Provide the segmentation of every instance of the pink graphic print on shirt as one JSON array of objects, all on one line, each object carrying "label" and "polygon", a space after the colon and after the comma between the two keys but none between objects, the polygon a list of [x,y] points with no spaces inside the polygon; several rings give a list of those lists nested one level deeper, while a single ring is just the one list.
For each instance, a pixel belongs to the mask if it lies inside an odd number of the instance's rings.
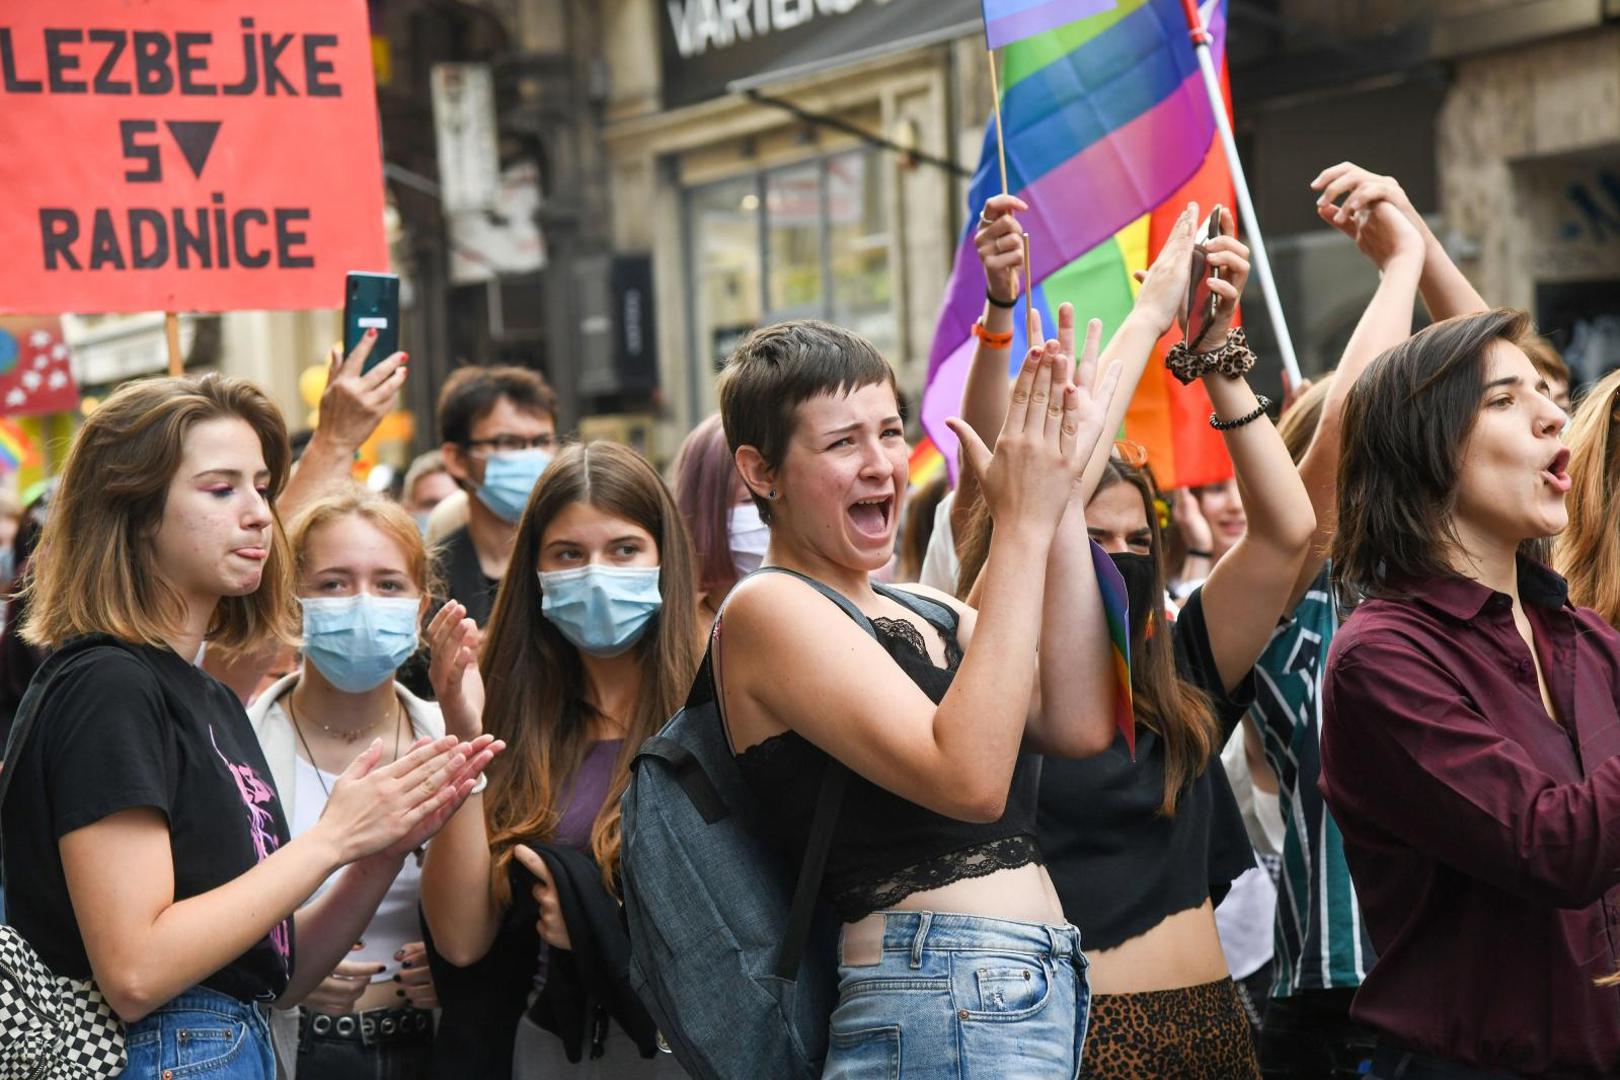
[{"label": "pink graphic print on shirt", "polygon": [[[247,812],[248,822],[258,861],[263,861],[279,848],[280,842],[275,829],[274,817],[266,805],[277,802],[275,790],[263,781],[250,766],[231,762],[220,749],[211,724],[210,735],[216,753],[232,775]],[[269,938],[285,967],[290,959],[290,943],[289,922],[285,919],[271,931]]]}]

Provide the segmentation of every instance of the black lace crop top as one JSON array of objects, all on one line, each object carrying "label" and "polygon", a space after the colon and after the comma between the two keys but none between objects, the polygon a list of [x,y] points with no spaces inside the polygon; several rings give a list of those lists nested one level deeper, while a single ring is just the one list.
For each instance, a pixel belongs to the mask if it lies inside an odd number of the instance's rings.
[{"label": "black lace crop top", "polygon": [[[887,909],[912,894],[1009,868],[1042,863],[1035,837],[1040,758],[1026,753],[1017,760],[1004,816],[993,824],[962,822],[928,810],[855,775],[851,778],[837,822],[821,892],[843,922],[855,922],[875,911]],[[768,823],[796,865],[808,841],[809,822],[828,755],[791,730],[769,738],[741,752],[736,760]],[[942,700],[962,659],[954,610],[908,594],[897,601],[914,610],[922,608],[944,642],[947,667],[935,667],[917,628],[907,620],[873,619],[879,641],[898,665],[936,704]]]}]

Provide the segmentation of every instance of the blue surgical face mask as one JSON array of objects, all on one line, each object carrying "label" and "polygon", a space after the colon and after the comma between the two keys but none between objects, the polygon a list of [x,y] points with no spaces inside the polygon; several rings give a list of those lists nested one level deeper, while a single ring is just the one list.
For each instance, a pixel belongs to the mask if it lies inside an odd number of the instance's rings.
[{"label": "blue surgical face mask", "polygon": [[413,512],[411,516],[416,523],[420,533],[425,538],[428,533],[431,511],[420,511]]},{"label": "blue surgical face mask", "polygon": [[757,506],[751,501],[734,506],[729,512],[728,527],[728,542],[735,566],[739,574],[746,575],[759,568],[766,553],[770,537],[770,527],[763,522]]},{"label": "blue surgical face mask", "polygon": [[516,523],[520,520],[531,492],[552,459],[548,451],[537,449],[497,452],[491,454],[485,462],[483,482],[476,493],[481,502],[499,517],[510,523]]},{"label": "blue surgical face mask", "polygon": [[389,679],[416,649],[421,601],[416,597],[378,597],[363,593],[354,596],[302,598],[304,655],[335,688],[352,694],[370,691]]},{"label": "blue surgical face mask", "polygon": [[650,619],[661,608],[660,567],[612,567],[592,565],[575,569],[539,573],[544,615],[566,639],[583,651],[599,657],[610,657],[624,653],[642,636]]}]

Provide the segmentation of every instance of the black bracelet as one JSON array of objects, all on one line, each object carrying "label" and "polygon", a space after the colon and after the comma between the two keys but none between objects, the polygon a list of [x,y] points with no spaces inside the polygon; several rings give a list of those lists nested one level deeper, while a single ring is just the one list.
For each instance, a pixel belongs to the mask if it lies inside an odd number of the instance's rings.
[{"label": "black bracelet", "polygon": [[1227,431],[1240,428],[1256,420],[1265,414],[1272,404],[1271,400],[1263,395],[1258,395],[1258,405],[1249,413],[1241,417],[1231,420],[1220,420],[1217,413],[1212,412],[1209,419],[1210,426],[1218,431]]},{"label": "black bracelet", "polygon": [[986,294],[986,300],[993,306],[1003,309],[1010,310],[1016,308],[1019,298],[1015,296],[1011,301],[1003,301],[992,295],[987,287]]},{"label": "black bracelet", "polygon": [[1184,553],[1188,557],[1192,558],[1213,559],[1213,551],[1189,549]]}]

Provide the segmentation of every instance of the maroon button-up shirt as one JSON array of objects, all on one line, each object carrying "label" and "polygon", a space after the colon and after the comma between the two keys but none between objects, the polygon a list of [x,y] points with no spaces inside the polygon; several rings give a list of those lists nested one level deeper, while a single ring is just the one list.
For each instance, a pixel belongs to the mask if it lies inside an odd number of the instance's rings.
[{"label": "maroon button-up shirt", "polygon": [[1351,1015],[1408,1048],[1479,1067],[1553,1076],[1620,1076],[1620,988],[1597,988],[1593,981],[1620,968],[1620,636],[1595,613],[1568,605],[1564,581],[1541,565],[1520,559],[1519,586],[1558,721],[1545,711],[1531,654],[1514,625],[1510,598],[1469,579],[1452,578],[1414,583],[1411,599],[1366,601],[1333,639],[1325,680],[1320,787],[1343,835],[1346,855],[1378,960],[1355,998]]}]

